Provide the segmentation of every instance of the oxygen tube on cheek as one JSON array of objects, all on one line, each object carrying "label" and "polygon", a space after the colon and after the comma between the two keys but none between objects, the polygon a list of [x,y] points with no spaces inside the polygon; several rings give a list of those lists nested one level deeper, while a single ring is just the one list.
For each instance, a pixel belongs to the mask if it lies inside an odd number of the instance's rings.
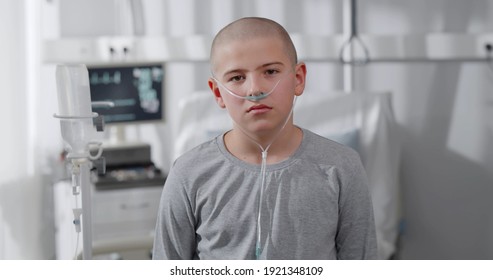
[{"label": "oxygen tube on cheek", "polygon": [[255,102],[259,101],[266,98],[267,97],[274,92],[274,91],[277,87],[281,81],[282,79],[279,80],[269,92],[261,92],[257,95],[252,95],[242,96],[237,94],[230,90],[215,78],[213,76],[212,79],[218,83],[222,88],[226,90],[226,92],[233,96],[237,98],[243,99]]}]

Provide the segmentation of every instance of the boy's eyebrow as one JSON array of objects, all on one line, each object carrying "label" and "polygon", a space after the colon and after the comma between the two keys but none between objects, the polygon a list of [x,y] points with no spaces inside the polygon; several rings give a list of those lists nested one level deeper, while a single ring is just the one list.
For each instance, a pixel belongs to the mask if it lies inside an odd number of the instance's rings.
[{"label": "boy's eyebrow", "polygon": [[[283,65],[285,64],[279,61],[276,61],[267,63],[261,65],[254,70],[256,70],[264,68],[275,65]],[[224,73],[223,76],[226,76],[232,73],[243,72],[248,71],[245,69],[241,68],[237,68],[235,69],[229,70]]]},{"label": "boy's eyebrow", "polygon": [[272,62],[264,64],[257,68],[258,69],[263,68],[274,65],[279,65],[277,64],[281,65],[285,65],[283,64],[285,63],[279,62],[275,61],[277,62]]}]

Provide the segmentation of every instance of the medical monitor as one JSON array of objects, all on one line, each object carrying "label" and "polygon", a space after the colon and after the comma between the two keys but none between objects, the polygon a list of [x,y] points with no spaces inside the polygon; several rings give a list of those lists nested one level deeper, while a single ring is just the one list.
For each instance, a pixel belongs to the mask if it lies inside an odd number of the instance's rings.
[{"label": "medical monitor", "polygon": [[[138,64],[128,65],[122,65],[88,66],[91,97],[93,104],[93,111],[103,116],[106,124],[123,124],[153,122],[157,122],[164,121],[164,93],[164,69],[163,64]],[[106,102],[112,102],[114,106],[110,107],[103,104]]]}]

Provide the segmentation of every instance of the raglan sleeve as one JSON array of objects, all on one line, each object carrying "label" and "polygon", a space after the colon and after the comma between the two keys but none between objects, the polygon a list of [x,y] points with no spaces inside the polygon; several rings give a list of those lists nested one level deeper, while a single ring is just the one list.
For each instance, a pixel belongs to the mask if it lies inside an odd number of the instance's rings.
[{"label": "raglan sleeve", "polygon": [[161,196],[155,231],[153,250],[153,259],[185,260],[194,258],[196,249],[195,230],[195,220],[189,195],[186,186],[178,169],[174,166],[170,171],[164,186]]},{"label": "raglan sleeve", "polygon": [[372,202],[370,195],[367,176],[358,154],[354,153],[348,158],[348,161],[342,171],[340,180],[341,184],[339,203],[339,213],[338,230],[336,239],[337,259],[377,259],[377,244]]}]

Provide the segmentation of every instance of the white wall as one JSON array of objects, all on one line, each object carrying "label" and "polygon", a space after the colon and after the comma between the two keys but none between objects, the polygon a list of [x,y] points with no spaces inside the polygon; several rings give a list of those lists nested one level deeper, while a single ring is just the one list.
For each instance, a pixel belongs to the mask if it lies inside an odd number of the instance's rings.
[{"label": "white wall", "polygon": [[[16,91],[16,85],[20,83],[20,78],[12,73],[21,73],[21,67],[14,62],[22,56],[17,49],[22,43],[22,39],[19,31],[22,27],[15,24],[17,19],[21,14],[21,3],[17,1],[2,1],[0,4],[0,36],[3,38],[9,38],[9,40],[4,40],[0,47],[0,80],[0,84],[4,84],[4,90],[3,97],[8,92],[12,93]],[[2,121],[3,131],[2,135],[11,135],[11,137],[1,137],[0,144],[2,154],[9,158],[14,159],[16,155],[22,148],[22,146],[16,146],[16,139],[25,139],[25,132],[21,129],[16,127],[14,123],[10,122],[4,126]],[[15,172],[19,173],[25,176],[25,172],[20,171],[25,163],[25,159],[21,158],[15,163],[4,161],[0,161],[1,177],[5,177],[0,182],[1,190],[5,188],[4,185],[15,178]],[[5,221],[8,214],[8,210],[2,202],[0,205],[0,259],[7,257],[7,244],[10,240],[9,233],[9,228]],[[14,100],[9,100],[10,104],[6,102],[0,102],[0,119],[4,120],[9,119],[14,115],[16,106],[23,112],[22,106],[24,99],[20,98],[17,102]],[[17,28],[7,28],[11,26],[17,26]]]},{"label": "white wall", "polygon": [[37,141],[39,132],[45,133],[50,130],[50,125],[42,121],[49,117],[40,113],[40,108],[44,108],[42,95],[44,91],[39,87],[40,63],[38,52],[40,44],[36,30],[39,30],[39,1],[30,1],[5,0],[0,2],[0,36],[2,40],[0,47],[0,82],[2,86],[0,108],[0,119],[2,130],[0,141],[1,152],[0,169],[0,259],[29,259],[52,258],[53,254],[52,245],[54,240],[51,223],[50,199],[47,195],[41,162],[46,162],[45,157],[49,154],[45,146]]},{"label": "white wall", "polygon": [[[403,208],[406,222],[399,257],[409,259],[493,259],[493,177],[493,153],[492,94],[493,73],[484,63],[444,62],[413,62],[409,63],[374,63],[356,70],[356,90],[392,91],[394,98],[393,104],[402,141],[401,179],[403,190]],[[291,32],[328,35],[342,33],[342,0],[275,0],[271,1],[213,0],[143,0],[148,35],[172,35],[213,34],[230,21],[241,16],[254,15],[266,16],[277,20]],[[460,0],[372,0],[359,2],[359,32],[374,34],[407,34],[435,32],[461,32],[478,33],[493,32],[493,0],[464,1]],[[6,92],[24,92],[19,102],[13,99],[10,104],[0,103],[1,120],[15,114],[22,119],[26,115],[22,105],[28,95],[21,76],[27,70],[17,62],[24,60],[23,14],[22,1],[0,1],[0,35],[11,40],[2,40],[0,59],[11,63],[0,65],[0,79]],[[64,0],[62,5],[56,0],[42,4],[45,13],[60,5],[63,14],[60,18],[60,27],[56,21],[43,28],[43,36],[84,36],[128,34],[131,30],[121,20],[115,12],[126,8],[120,6],[101,14],[94,13],[95,9],[112,7],[116,1],[90,1]],[[167,67],[167,119],[171,124],[175,119],[177,102],[194,91],[207,89],[206,80],[209,72],[206,63],[169,63]],[[40,94],[46,94],[38,125],[50,133],[38,133],[39,145],[49,147],[42,157],[59,147],[58,124],[50,121],[47,115],[56,109],[52,66],[42,66]],[[169,168],[173,129],[169,125],[155,126],[130,127],[128,136],[150,141],[153,145],[155,161],[165,169]],[[310,62],[308,66],[308,91],[342,90],[342,67],[336,64]],[[14,125],[1,123],[11,137],[1,139],[5,152],[13,157],[28,144],[24,142],[29,132]],[[12,165],[0,160],[3,177],[5,170],[23,169],[28,160],[24,158]],[[48,254],[7,254],[1,250],[0,257],[28,258]],[[2,221],[0,225],[0,250],[6,229],[9,225]],[[0,208],[0,220],[9,211],[3,203]],[[43,192],[33,192],[38,201],[43,201]],[[92,8],[76,9],[82,2]],[[70,17],[71,10],[80,12],[77,17]],[[25,203],[28,198],[13,195]],[[27,213],[22,219],[34,221]],[[46,247],[36,251],[47,252]]]}]

